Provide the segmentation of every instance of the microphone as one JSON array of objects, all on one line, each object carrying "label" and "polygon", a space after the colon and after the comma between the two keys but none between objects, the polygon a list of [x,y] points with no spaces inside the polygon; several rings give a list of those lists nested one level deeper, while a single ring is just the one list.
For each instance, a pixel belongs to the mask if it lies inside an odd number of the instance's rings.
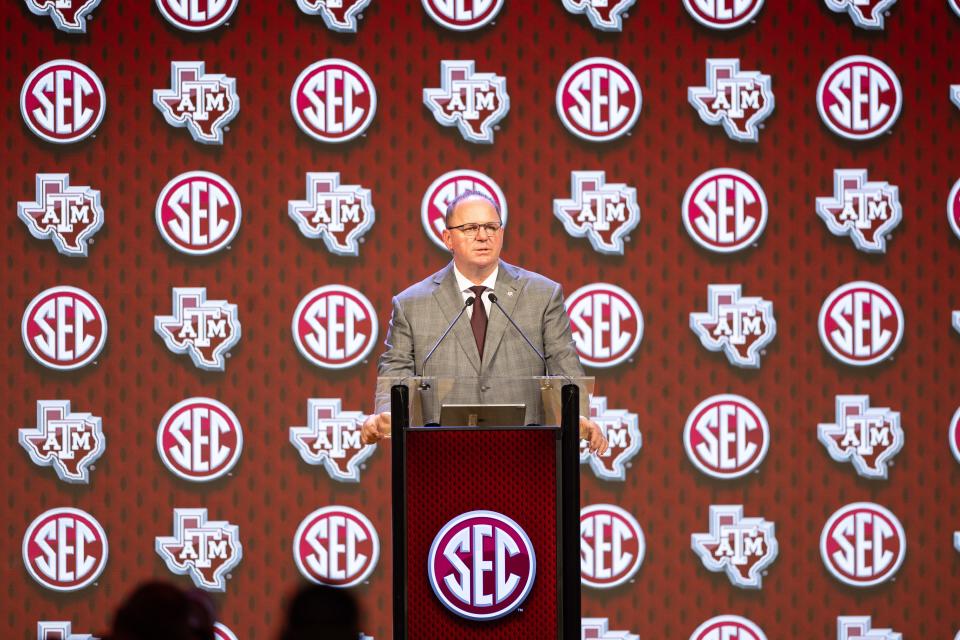
[{"label": "microphone", "polygon": [[492,291],[487,294],[489,301],[500,309],[510,323],[518,332],[528,345],[543,362],[545,371],[548,377],[549,375],[549,370],[545,356],[534,345],[527,336],[502,306],[499,301],[496,295]]},{"label": "microphone", "polygon": [[476,301],[476,297],[472,296],[467,298],[459,312],[440,337],[425,357],[421,366],[421,371],[420,376],[423,377],[427,363],[442,342],[452,330],[457,322],[464,313],[468,307],[472,306]]}]

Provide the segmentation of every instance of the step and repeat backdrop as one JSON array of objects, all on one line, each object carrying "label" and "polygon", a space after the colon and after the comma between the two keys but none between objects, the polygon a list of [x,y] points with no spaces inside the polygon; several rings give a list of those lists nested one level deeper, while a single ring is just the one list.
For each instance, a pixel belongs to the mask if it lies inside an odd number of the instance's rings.
[{"label": "step and repeat backdrop", "polygon": [[[577,349],[598,386],[590,410],[612,443],[607,456],[582,456],[581,552],[583,639],[954,638],[960,629],[960,94],[960,5],[954,0],[543,0],[138,0],[19,0],[7,2],[3,20],[3,246],[4,494],[0,540],[5,557],[4,638],[75,639],[105,632],[116,604],[139,582],[154,577],[210,591],[218,606],[220,640],[269,638],[278,632],[287,598],[307,580],[347,588],[361,601],[364,635],[381,640],[392,635],[389,443],[361,447],[358,427],[371,408],[376,369],[394,294],[449,262],[440,238],[445,203],[465,189],[478,189],[500,202],[506,227],[505,260],[562,282]],[[464,607],[482,617],[523,616],[524,585],[501,575],[497,594],[485,593],[493,549],[461,555]]]}]

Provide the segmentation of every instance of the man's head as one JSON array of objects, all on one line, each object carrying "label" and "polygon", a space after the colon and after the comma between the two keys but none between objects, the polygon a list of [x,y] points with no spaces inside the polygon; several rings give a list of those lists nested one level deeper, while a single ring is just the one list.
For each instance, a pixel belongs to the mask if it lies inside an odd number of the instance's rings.
[{"label": "man's head", "polygon": [[[445,220],[447,228],[443,232],[444,243],[453,254],[454,261],[458,269],[466,275],[478,273],[488,274],[498,262],[504,234],[499,206],[488,196],[479,192],[469,190],[463,192],[451,201],[447,208]],[[495,231],[489,231],[492,226],[498,227]]]}]

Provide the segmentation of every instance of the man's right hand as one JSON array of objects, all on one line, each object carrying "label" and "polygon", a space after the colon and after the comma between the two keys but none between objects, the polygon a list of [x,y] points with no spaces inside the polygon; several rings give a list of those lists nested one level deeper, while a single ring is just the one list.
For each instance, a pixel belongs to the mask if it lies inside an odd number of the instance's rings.
[{"label": "man's right hand", "polygon": [[361,435],[361,440],[363,444],[374,444],[383,438],[389,438],[391,433],[391,416],[390,412],[382,412],[382,413],[370,415],[363,423]]}]

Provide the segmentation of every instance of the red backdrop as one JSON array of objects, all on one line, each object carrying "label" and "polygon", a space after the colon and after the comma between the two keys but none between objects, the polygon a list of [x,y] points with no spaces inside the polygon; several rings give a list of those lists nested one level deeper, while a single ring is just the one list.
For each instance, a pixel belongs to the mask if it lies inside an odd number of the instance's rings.
[{"label": "red backdrop", "polygon": [[[582,501],[617,503],[635,516],[646,533],[647,557],[632,583],[602,592],[584,589],[583,612],[648,638],[685,638],[712,614],[733,613],[749,616],[772,638],[833,637],[839,614],[874,614],[874,623],[920,638],[952,638],[960,626],[959,555],[950,542],[960,525],[960,467],[947,449],[946,427],[960,400],[957,371],[960,337],[950,329],[950,310],[960,308],[960,242],[949,230],[943,210],[950,187],[960,175],[960,113],[947,99],[948,84],[960,82],[956,59],[960,20],[940,1],[897,3],[882,32],[862,32],[818,2],[768,1],[754,23],[729,33],[706,31],[676,2],[637,2],[621,33],[601,33],[558,2],[507,2],[495,24],[465,34],[445,30],[428,18],[419,2],[373,1],[355,35],[333,33],[289,2],[242,2],[229,24],[202,35],[175,30],[151,2],[104,1],[85,35],[65,35],[15,1],[3,19],[4,166],[0,181],[6,204],[3,269],[6,450],[1,538],[7,585],[1,611],[7,637],[33,637],[39,619],[71,619],[76,633],[104,630],[115,603],[139,581],[152,576],[173,579],[152,547],[154,536],[170,534],[173,507],[207,506],[212,517],[238,524],[245,555],[218,601],[222,619],[242,639],[269,637],[278,629],[284,597],[301,581],[289,548],[300,519],[327,503],[354,506],[369,517],[381,535],[381,560],[368,583],[355,588],[365,612],[364,630],[379,640],[390,636],[389,445],[373,453],[358,484],[335,483],[323,469],[305,465],[288,441],[288,427],[304,424],[307,397],[342,397],[344,409],[369,411],[379,345],[364,364],[337,372],[318,369],[298,354],[290,334],[291,314],[304,294],[323,284],[344,283],[361,290],[377,306],[383,338],[392,294],[443,266],[448,258],[423,234],[418,211],[425,188],[441,173],[461,167],[482,171],[501,184],[511,208],[504,258],[562,282],[567,293],[594,280],[618,284],[637,298],[647,323],[642,345],[632,358],[614,369],[593,371],[610,406],[637,412],[645,444],[621,483],[599,481],[584,465]],[[761,183],[770,203],[770,220],[758,248],[727,256],[707,255],[684,232],[678,206],[692,178],[718,165],[744,169]],[[758,474],[723,484],[703,477],[686,458],[680,436],[689,411],[706,396],[726,392],[744,394],[765,410],[773,444]],[[880,502],[900,517],[908,537],[907,559],[894,582],[853,592],[829,576],[818,554],[819,531],[836,508],[859,499]],[[843,142],[821,124],[813,97],[820,75],[835,59],[857,53],[875,55],[897,71],[904,90],[903,113],[889,135],[866,143]],[[206,485],[189,485],[164,469],[154,446],[157,423],[170,406],[191,395],[213,396],[232,408],[244,426],[245,449],[232,475]],[[906,320],[905,337],[893,360],[861,371],[839,364],[820,345],[816,324],[820,304],[835,287],[854,279],[878,281],[899,298]],[[244,221],[230,251],[200,258],[176,254],[160,237],[152,216],[156,197],[169,179],[189,169],[215,171],[232,182],[244,206]],[[600,145],[582,142],[564,130],[553,105],[556,84],[570,64],[592,55],[607,55],[632,68],[644,92],[643,110],[631,136]],[[20,317],[34,294],[58,284],[81,286],[101,300],[111,331],[97,365],[62,374],[41,368],[26,353],[19,334]],[[36,515],[54,506],[76,506],[96,515],[110,539],[110,559],[97,584],[70,595],[46,591],[28,577],[19,553],[24,531]],[[301,133],[290,114],[289,91],[301,69],[326,56],[352,59],[372,77],[379,95],[379,111],[365,136],[347,145],[324,145]],[[59,57],[77,59],[99,74],[108,95],[107,112],[95,138],[63,147],[43,143],[26,128],[17,108],[21,83],[39,63]],[[816,439],[816,424],[832,418],[838,393],[864,393],[901,413],[907,441],[887,482],[870,482],[830,459]],[[848,239],[831,236],[813,211],[814,197],[832,193],[832,170],[865,166],[872,176],[900,186],[905,218],[884,256],[856,252]],[[33,464],[16,442],[16,429],[34,423],[37,400],[55,396],[102,417],[108,445],[88,485],[70,486]],[[741,57],[744,67],[772,75],[777,107],[755,145],[736,143],[701,122],[686,100],[687,86],[703,84],[706,57]],[[17,201],[33,199],[35,172],[59,172],[101,190],[106,220],[87,259],[67,259],[31,236],[14,214]],[[724,576],[707,572],[690,548],[690,533],[706,530],[709,504],[742,503],[747,512],[776,522],[780,553],[757,593],[733,588]],[[779,330],[758,371],[735,369],[721,355],[705,351],[688,326],[688,313],[704,309],[710,282],[743,282],[745,294],[772,299]],[[301,235],[286,214],[287,201],[302,198],[306,171],[340,171],[344,181],[371,188],[378,218],[356,258],[338,257]],[[172,286],[206,286],[211,297],[237,303],[244,333],[223,373],[204,372],[167,350],[152,328],[154,314],[169,314]],[[600,255],[584,240],[570,238],[551,212],[553,198],[569,196],[569,171],[606,169],[608,179],[636,186],[643,218],[621,257]],[[441,59],[476,59],[481,70],[505,74],[512,107],[491,145],[474,145],[437,123],[422,103],[421,90],[438,84]],[[152,89],[168,86],[171,60],[205,60],[209,71],[235,76],[242,106],[221,147],[203,146],[167,124],[151,102]]]}]

